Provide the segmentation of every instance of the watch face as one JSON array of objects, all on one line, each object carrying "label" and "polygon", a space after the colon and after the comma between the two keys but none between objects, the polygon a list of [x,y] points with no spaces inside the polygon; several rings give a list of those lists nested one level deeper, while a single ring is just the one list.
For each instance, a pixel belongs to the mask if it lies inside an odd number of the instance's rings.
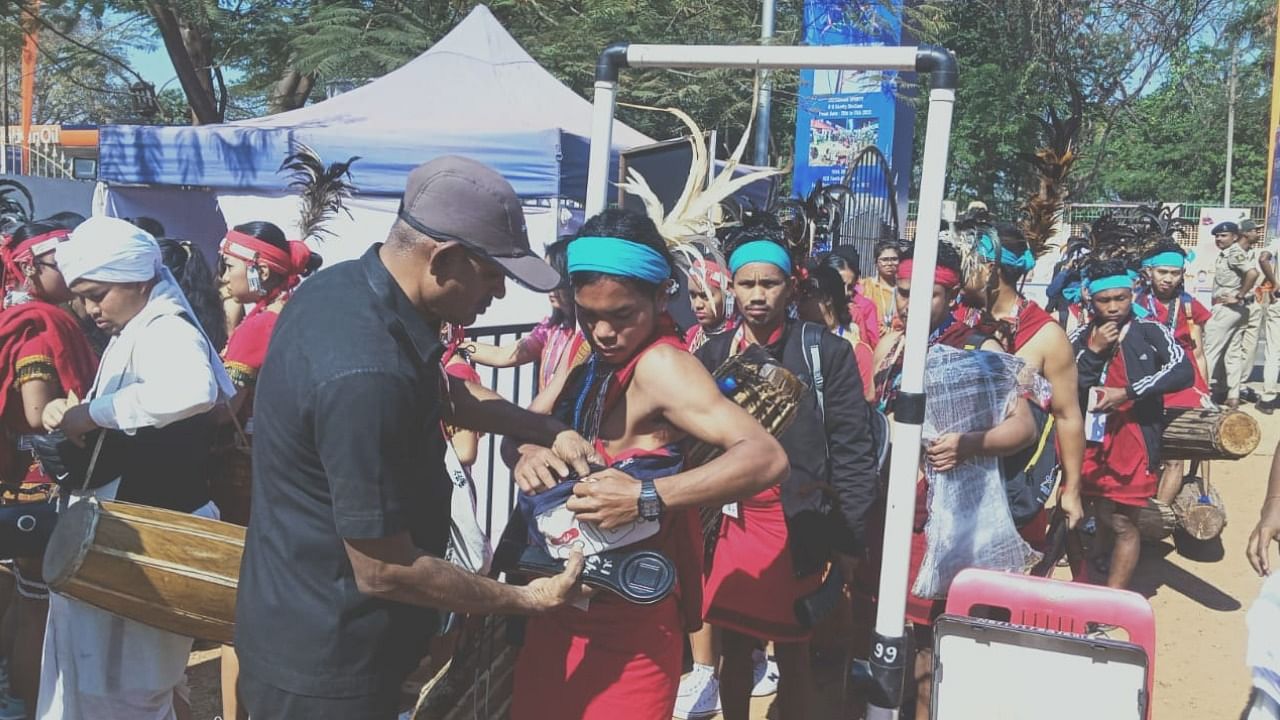
[{"label": "watch face", "polygon": [[641,496],[639,503],[639,510],[642,517],[647,520],[656,520],[660,513],[660,506],[657,497],[647,497]]}]

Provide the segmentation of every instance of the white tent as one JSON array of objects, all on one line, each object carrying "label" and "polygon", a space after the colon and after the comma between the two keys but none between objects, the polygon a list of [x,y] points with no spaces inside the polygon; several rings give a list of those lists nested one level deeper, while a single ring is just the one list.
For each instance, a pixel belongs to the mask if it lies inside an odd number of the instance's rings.
[{"label": "white tent", "polygon": [[[164,224],[170,235],[195,241],[211,256],[226,227],[254,220],[267,220],[296,233],[297,198],[286,190],[287,178],[276,172],[292,142],[304,142],[329,163],[360,155],[351,172],[358,194],[349,204],[353,217],[339,217],[329,225],[335,236],[316,246],[328,265],[357,256],[369,245],[382,239],[393,220],[407,172],[421,162],[446,154],[467,155],[490,165],[507,177],[524,200],[531,241],[537,251],[581,220],[592,105],[540,67],[482,4],[424,54],[402,67],[362,87],[298,110],[236,123],[193,127],[107,126],[101,132],[100,210],[116,216],[150,215]],[[510,283],[508,298],[494,304],[478,324],[490,326],[534,322],[547,310],[545,301]],[[616,122],[615,146],[626,147],[653,142],[649,137]]]}]

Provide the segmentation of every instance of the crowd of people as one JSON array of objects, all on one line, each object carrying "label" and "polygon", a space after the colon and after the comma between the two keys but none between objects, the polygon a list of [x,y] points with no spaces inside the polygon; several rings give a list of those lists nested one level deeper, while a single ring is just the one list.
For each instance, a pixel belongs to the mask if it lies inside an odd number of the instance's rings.
[{"label": "crowd of people", "polygon": [[[946,233],[931,282],[914,287],[912,244],[888,240],[875,245],[872,275],[852,245],[810,258],[763,212],[721,227],[692,262],[647,216],[608,209],[538,255],[531,251],[518,197],[496,172],[474,161],[445,156],[412,171],[394,225],[360,258],[322,271],[320,256],[267,221],[235,226],[220,241],[215,274],[194,245],[171,239],[150,219],[58,218],[17,227],[0,244],[5,294],[0,319],[4,482],[25,492],[57,484],[60,508],[94,497],[123,500],[248,526],[236,608],[235,648],[222,652],[224,718],[397,718],[404,680],[465,615],[524,616],[511,705],[512,718],[748,718],[751,696],[776,692],[779,718],[810,718],[815,697],[811,641],[824,621],[823,594],[851,592],[855,624],[870,625],[878,595],[888,441],[883,431],[900,391],[910,293],[929,293],[929,347],[1015,356],[1034,375],[991,427],[932,438],[922,450],[911,557],[913,581],[928,544],[929,486],[971,458],[998,458],[1012,522],[1031,547],[1044,547],[1052,507],[1068,526],[1096,525],[1097,537],[1084,579],[1123,589],[1130,582],[1140,549],[1134,515],[1150,502],[1169,502],[1182,484],[1183,464],[1161,456],[1164,409],[1239,404],[1259,332],[1267,334],[1267,386],[1258,408],[1273,409],[1280,391],[1280,303],[1274,303],[1274,257],[1251,251],[1250,229],[1220,224],[1212,312],[1184,290],[1186,252],[1170,237],[1155,238],[1138,257],[1071,257],[1053,286],[1058,318],[1019,292],[1037,259],[1016,226],[990,217]],[[192,640],[48,591],[37,554],[7,563],[14,582],[2,641],[9,692],[0,719],[83,720],[191,718],[184,672]],[[675,590],[654,603],[633,603],[601,578],[601,561],[565,547],[552,571],[521,574],[469,546],[459,516],[475,510],[466,475],[481,433],[495,433],[523,498],[502,542],[559,553],[565,536],[541,535],[539,519],[562,507],[613,551],[649,550],[668,563]],[[712,376],[736,356],[764,359],[799,379],[803,387],[790,425],[776,438]],[[550,315],[519,342],[501,348],[470,341],[464,331],[504,292],[507,277],[549,296]],[[909,702],[926,717],[931,685],[930,631],[943,600],[911,596],[907,613],[917,649]],[[519,408],[484,387],[474,365],[509,367],[536,362],[538,393],[529,408]],[[683,275],[697,324],[679,329],[668,312]],[[686,462],[696,444],[716,451],[702,464]],[[65,457],[88,448],[95,458],[80,469]]]}]

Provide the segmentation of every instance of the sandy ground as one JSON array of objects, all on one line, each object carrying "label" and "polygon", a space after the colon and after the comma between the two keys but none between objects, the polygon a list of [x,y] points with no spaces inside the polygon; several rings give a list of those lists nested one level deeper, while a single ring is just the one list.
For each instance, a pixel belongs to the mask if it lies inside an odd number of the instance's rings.
[{"label": "sandy ground", "polygon": [[[1173,539],[1145,545],[1133,588],[1148,597],[1157,614],[1157,646],[1154,719],[1203,718],[1207,720],[1238,718],[1248,692],[1250,678],[1244,663],[1246,637],[1245,614],[1261,585],[1244,558],[1245,541],[1256,522],[1273,453],[1280,438],[1280,415],[1258,415],[1264,436],[1255,455],[1233,463],[1217,462],[1210,477],[1221,493],[1230,519],[1220,542],[1200,547],[1176,547]],[[211,720],[220,716],[218,650],[198,649],[192,654],[189,672],[195,720]],[[816,671],[823,682],[823,707],[817,717],[845,720],[860,715],[838,709],[837,660],[838,652],[820,657]],[[752,720],[774,717],[771,698],[759,698],[753,703]]]}]

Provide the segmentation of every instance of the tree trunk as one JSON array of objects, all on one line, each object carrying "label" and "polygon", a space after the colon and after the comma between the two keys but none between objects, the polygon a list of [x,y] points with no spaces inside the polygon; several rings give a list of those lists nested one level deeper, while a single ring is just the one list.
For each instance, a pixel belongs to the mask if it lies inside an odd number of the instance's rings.
[{"label": "tree trunk", "polygon": [[290,67],[272,89],[268,101],[268,113],[273,114],[299,108],[303,106],[313,90],[315,82],[315,75],[304,75]]},{"label": "tree trunk", "polygon": [[149,0],[148,7],[154,19],[192,112],[193,125],[221,123],[224,119],[225,98],[219,98],[212,69],[212,42],[208,32],[196,26],[190,18],[179,17],[170,0]]}]

